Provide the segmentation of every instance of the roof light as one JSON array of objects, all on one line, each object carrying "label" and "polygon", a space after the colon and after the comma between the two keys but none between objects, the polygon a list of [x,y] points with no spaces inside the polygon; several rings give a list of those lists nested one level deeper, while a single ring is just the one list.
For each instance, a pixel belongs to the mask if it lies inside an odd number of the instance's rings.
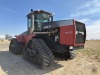
[{"label": "roof light", "polygon": [[39,11],[40,11],[40,9],[36,10]]}]

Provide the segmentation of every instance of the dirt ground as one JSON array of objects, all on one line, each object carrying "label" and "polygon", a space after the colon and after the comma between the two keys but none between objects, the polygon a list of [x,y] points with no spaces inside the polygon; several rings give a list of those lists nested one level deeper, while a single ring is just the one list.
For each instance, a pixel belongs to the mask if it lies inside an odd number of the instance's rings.
[{"label": "dirt ground", "polygon": [[[56,58],[56,59],[55,63],[51,65],[51,66],[46,69],[38,69],[28,62],[24,60],[23,59],[21,55],[17,55],[17,56],[13,54],[8,51],[9,42],[5,41],[7,42],[0,42],[0,75],[100,75],[100,61],[99,57],[100,47],[100,41],[88,41],[87,40],[85,49],[81,50],[77,50],[76,53],[77,54],[76,58],[72,60],[68,60],[66,61]],[[90,52],[91,50],[95,52],[96,50],[97,54],[95,53],[88,54],[89,50]]]}]

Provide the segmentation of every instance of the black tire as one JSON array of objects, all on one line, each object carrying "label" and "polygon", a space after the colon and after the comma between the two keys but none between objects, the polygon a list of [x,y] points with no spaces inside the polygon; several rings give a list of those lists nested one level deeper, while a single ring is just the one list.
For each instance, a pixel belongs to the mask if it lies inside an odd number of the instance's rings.
[{"label": "black tire", "polygon": [[34,64],[37,68],[45,68],[51,65],[54,61],[54,56],[49,48],[46,44],[43,39],[39,38],[32,38],[28,44],[26,49],[23,50],[23,57]]},{"label": "black tire", "polygon": [[9,47],[9,51],[16,55],[18,55],[22,53],[23,47],[21,43],[16,40],[18,39],[13,38],[10,43]]}]

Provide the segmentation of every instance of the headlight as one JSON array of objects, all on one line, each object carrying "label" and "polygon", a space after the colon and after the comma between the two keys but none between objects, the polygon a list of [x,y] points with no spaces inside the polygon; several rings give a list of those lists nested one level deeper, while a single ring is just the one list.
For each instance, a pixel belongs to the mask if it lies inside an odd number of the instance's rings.
[{"label": "headlight", "polygon": [[73,49],[73,45],[72,47],[71,45],[69,49]]}]

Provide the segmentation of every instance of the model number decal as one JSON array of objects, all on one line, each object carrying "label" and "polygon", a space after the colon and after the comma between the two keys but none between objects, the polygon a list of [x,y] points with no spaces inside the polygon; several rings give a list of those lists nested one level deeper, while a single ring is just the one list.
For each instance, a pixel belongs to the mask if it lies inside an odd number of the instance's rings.
[{"label": "model number decal", "polygon": [[43,29],[49,28],[52,26],[50,25],[42,27],[45,28]]},{"label": "model number decal", "polygon": [[69,32],[65,32],[65,34],[72,34],[74,32],[70,31]]}]

